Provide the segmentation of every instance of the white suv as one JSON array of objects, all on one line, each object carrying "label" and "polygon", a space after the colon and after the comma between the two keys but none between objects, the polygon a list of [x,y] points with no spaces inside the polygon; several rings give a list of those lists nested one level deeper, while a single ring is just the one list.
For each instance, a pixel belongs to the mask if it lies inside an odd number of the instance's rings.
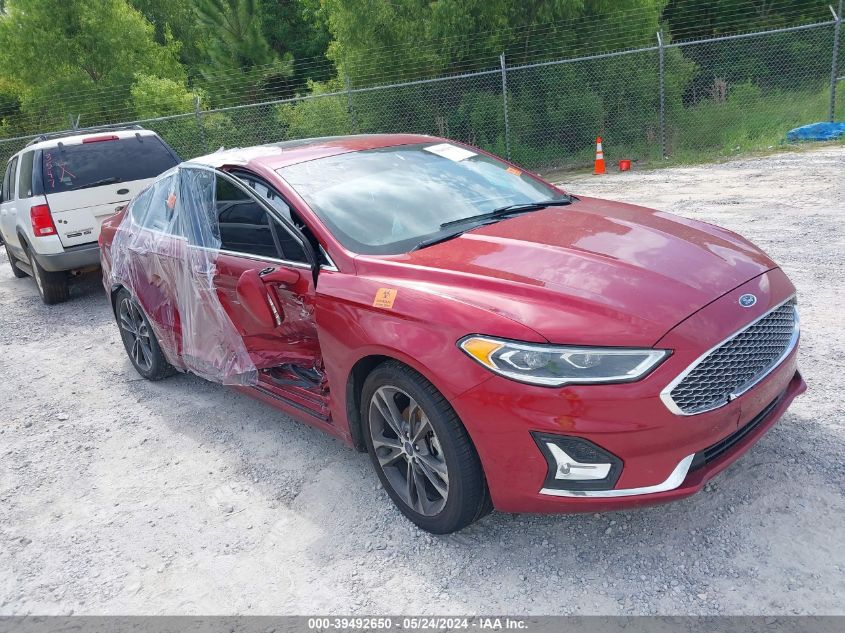
[{"label": "white suv", "polygon": [[68,299],[68,274],[97,268],[100,260],[98,241],[101,221],[119,210],[157,176],[180,162],[179,157],[154,131],[132,128],[81,134],[51,135],[38,137],[9,160],[0,192],[0,231],[13,273],[19,278],[29,275],[35,278],[42,300],[49,305]]}]

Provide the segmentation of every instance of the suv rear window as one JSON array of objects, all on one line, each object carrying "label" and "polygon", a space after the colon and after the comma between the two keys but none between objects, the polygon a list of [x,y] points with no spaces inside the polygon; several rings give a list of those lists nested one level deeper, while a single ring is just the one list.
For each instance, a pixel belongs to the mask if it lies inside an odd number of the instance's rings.
[{"label": "suv rear window", "polygon": [[141,180],[155,177],[177,164],[177,160],[157,136],[149,135],[138,137],[83,143],[42,150],[43,186],[46,194],[56,193],[114,183]]}]

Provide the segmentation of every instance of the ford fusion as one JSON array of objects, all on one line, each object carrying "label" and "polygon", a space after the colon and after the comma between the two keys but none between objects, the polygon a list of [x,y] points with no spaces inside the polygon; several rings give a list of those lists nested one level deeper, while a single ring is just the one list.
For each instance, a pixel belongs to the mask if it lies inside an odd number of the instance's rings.
[{"label": "ford fusion", "polygon": [[223,151],[186,162],[167,172],[103,225],[101,239],[104,282],[129,359],[141,376],[155,381],[182,370],[238,389],[367,453],[385,490],[404,515],[425,530],[441,534],[459,530],[494,509],[510,512],[602,511],[680,499],[694,493],[751,447],[806,387],[795,365],[799,332],[795,287],[775,263],[743,237],[715,226],[632,205],[572,195],[507,162],[471,146],[427,136],[373,135],[313,139]]}]

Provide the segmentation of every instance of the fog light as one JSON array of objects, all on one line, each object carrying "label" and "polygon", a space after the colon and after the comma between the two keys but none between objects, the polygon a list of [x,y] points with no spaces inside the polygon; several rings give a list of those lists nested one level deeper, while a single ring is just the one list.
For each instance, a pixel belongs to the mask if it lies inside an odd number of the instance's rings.
[{"label": "fog light", "polygon": [[619,458],[589,441],[582,438],[533,433],[533,437],[547,461],[548,470],[544,487],[565,490],[605,490],[614,488],[622,469],[622,462]]},{"label": "fog light", "polygon": [[585,463],[579,462],[569,455],[556,444],[548,442],[546,444],[557,464],[557,471],[555,475],[556,479],[579,481],[605,479],[609,473],[612,465],[611,463]]}]

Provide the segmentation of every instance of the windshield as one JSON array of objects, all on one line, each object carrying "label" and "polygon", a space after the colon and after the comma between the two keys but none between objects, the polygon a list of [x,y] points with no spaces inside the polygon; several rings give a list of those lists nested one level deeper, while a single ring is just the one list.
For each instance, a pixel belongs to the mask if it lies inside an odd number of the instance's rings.
[{"label": "windshield", "polygon": [[43,150],[42,164],[43,172],[43,184],[46,194],[50,194],[111,184],[153,178],[172,167],[178,162],[156,135],[144,136],[68,145]]},{"label": "windshield", "polygon": [[449,143],[433,143],[404,145],[347,153],[300,163],[279,169],[278,173],[297,191],[346,248],[362,254],[397,254],[410,251],[421,242],[473,228],[472,222],[445,227],[441,225],[484,214],[509,205],[568,199],[563,193],[498,160]]}]

